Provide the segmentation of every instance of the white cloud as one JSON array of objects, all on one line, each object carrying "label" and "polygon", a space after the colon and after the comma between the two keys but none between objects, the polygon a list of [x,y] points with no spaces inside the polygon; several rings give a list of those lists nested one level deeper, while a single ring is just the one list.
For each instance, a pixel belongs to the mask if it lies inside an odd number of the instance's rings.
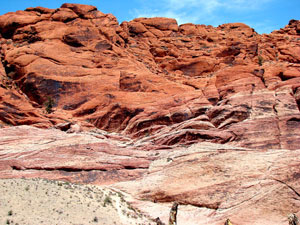
[{"label": "white cloud", "polygon": [[173,11],[169,10],[162,13],[163,12],[155,11],[137,11],[136,13],[136,17],[144,17],[148,18],[155,17],[163,17],[172,18],[176,19],[178,24],[191,23],[197,23],[199,19],[200,18],[194,15],[188,15],[185,13],[177,13]]},{"label": "white cloud", "polygon": [[196,9],[201,11],[199,12],[204,12],[209,13],[213,11],[217,8],[221,6],[222,4],[220,0],[163,0],[163,1],[169,10],[176,11],[178,11],[184,9]]},{"label": "white cloud", "polygon": [[[199,23],[199,21],[204,20],[204,24],[207,15],[212,15],[215,9],[220,6],[219,0],[163,0],[159,2],[153,1],[153,4],[145,6],[143,9],[135,9],[134,13],[134,17],[162,17],[175,18],[179,24],[190,23]],[[156,8],[151,7],[151,5],[156,5]]]},{"label": "white cloud", "polygon": [[261,34],[266,33],[266,34],[279,28],[275,25],[271,23],[273,22],[269,20],[262,20],[264,21],[257,22],[253,22],[249,21],[248,23],[248,21],[245,23],[251,27],[254,27],[256,31],[257,32]]},{"label": "white cloud", "polygon": [[[134,17],[164,17],[175,18],[179,24],[188,23],[205,24],[209,24],[215,26],[223,23],[230,22],[241,22],[239,21],[232,21],[231,14],[240,14],[253,13],[264,8],[264,5],[271,2],[276,0],[152,0],[150,3],[149,0],[140,0],[140,1],[144,7],[141,9],[136,9],[134,12]],[[226,11],[227,13],[227,18],[224,13],[222,13]]]},{"label": "white cloud", "polygon": [[259,9],[263,4],[273,1],[271,0],[218,0],[163,0],[168,9],[176,11],[177,10],[192,8],[201,10],[201,12],[213,12],[214,10],[221,9],[229,9],[250,10],[254,10]]},{"label": "white cloud", "polygon": [[252,1],[246,0],[226,0],[228,1],[223,1],[224,3],[223,2],[224,7],[228,8],[229,9],[249,10],[256,10],[261,8],[264,4],[273,1],[271,0],[250,0]]}]

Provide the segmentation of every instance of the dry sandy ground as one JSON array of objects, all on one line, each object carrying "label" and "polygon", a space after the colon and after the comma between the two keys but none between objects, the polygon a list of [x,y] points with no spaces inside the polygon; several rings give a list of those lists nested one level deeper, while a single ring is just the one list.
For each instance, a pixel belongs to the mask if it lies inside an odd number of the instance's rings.
[{"label": "dry sandy ground", "polygon": [[130,196],[125,196],[124,193],[105,188],[89,185],[82,185],[69,183],[58,181],[52,181],[40,179],[0,179],[0,224],[38,225],[67,225],[92,224],[111,225],[115,224],[119,225],[156,224],[140,212],[132,207],[126,200]]}]

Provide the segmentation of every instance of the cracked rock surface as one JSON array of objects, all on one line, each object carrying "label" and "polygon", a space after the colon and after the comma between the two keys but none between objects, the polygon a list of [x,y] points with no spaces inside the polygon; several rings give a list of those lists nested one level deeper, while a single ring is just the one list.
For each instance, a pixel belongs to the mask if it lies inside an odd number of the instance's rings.
[{"label": "cracked rock surface", "polygon": [[206,142],[169,148],[162,146],[156,148],[151,148],[151,141],[144,140],[136,143],[127,137],[99,130],[76,133],[68,133],[55,129],[42,129],[29,126],[17,126],[9,128],[0,128],[0,178],[34,178],[38,177],[46,179],[63,180],[75,183],[92,184],[109,186],[117,190],[121,190],[133,196],[132,205],[153,219],[159,217],[164,221],[168,221],[170,203],[175,201],[179,202],[178,224],[211,224],[222,225],[228,217],[235,224],[281,224],[287,221],[286,215],[292,212],[299,215],[300,201],[300,150],[272,149],[260,150]]},{"label": "cracked rock surface", "polygon": [[[230,218],[233,224],[287,224],[287,215],[291,212],[299,213],[300,200],[299,169],[300,150],[278,150],[256,151],[252,149],[236,148],[231,146],[206,143],[200,143],[185,149],[167,153],[162,159],[154,161],[148,174],[137,180],[115,184],[118,188],[129,191],[133,195],[143,199],[150,199],[155,202],[178,202],[183,205],[192,205],[196,207],[192,218],[189,218],[192,213],[182,214],[179,218],[179,224],[224,224],[225,218]],[[186,208],[182,207],[179,212]]]},{"label": "cracked rock surface", "polygon": [[212,224],[221,225],[228,219],[236,225],[288,224],[287,215],[294,212],[299,218],[300,200],[300,65],[300,21],[292,20],[282,29],[261,35],[245,24],[239,23],[222,24],[218,27],[190,24],[177,25],[176,20],[167,18],[139,18],[119,24],[114,15],[102,13],[92,6],[73,4],[63,4],[59,9],[49,9],[38,7],[0,15],[0,178],[41,178],[107,186],[133,195],[132,204],[153,219],[159,217],[166,224],[172,203],[178,201],[178,225]]},{"label": "cracked rock surface", "polygon": [[102,13],[92,6],[72,4],[65,4],[56,10],[38,7],[10,13],[0,16],[0,126],[17,125],[31,125],[43,128],[48,128],[65,122],[80,123],[83,129],[99,128],[106,131],[122,133],[137,141],[144,138],[152,139],[154,145],[166,145],[191,144],[209,140],[214,143],[230,143],[236,146],[265,149],[272,148],[296,149],[300,144],[299,96],[300,62],[299,21],[292,19],[286,27],[268,34],[259,35],[250,27],[241,23],[224,24],[217,27],[192,24],[178,25],[175,19],[161,18],[139,18],[120,24],[113,15]]}]

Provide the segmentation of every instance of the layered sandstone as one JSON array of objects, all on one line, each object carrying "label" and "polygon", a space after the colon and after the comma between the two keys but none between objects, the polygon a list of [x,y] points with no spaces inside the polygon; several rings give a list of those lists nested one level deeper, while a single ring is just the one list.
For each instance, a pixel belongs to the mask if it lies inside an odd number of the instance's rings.
[{"label": "layered sandstone", "polygon": [[102,185],[112,185],[133,195],[137,198],[154,202],[136,201],[135,205],[155,218],[159,216],[166,222],[169,210],[168,202],[179,201],[179,224],[223,224],[228,217],[235,224],[287,224],[287,214],[292,212],[299,213],[300,91],[300,21],[291,20],[286,27],[268,34],[260,35],[247,25],[240,23],[223,24],[218,27],[192,24],[177,25],[176,20],[167,18],[139,18],[119,24],[114,15],[102,13],[92,6],[73,4],[65,4],[56,10],[37,7],[0,16],[0,178],[36,177]]},{"label": "layered sandstone", "polygon": [[299,216],[300,200],[299,171],[300,165],[300,150],[270,149],[259,151],[249,148],[234,147],[226,144],[215,144],[207,142],[195,144],[188,147],[183,145],[171,148],[160,146],[150,148],[152,140],[142,140],[138,142],[115,133],[109,133],[96,129],[87,132],[73,133],[68,133],[54,129],[44,129],[27,126],[18,126],[0,129],[0,178],[38,178],[62,180],[74,183],[107,185],[116,190],[121,190],[135,197],[131,202],[132,206],[154,219],[160,217],[163,222],[167,222],[170,209],[170,203],[175,201],[179,203],[178,214],[178,225],[184,225],[209,224],[222,225],[228,217],[235,224],[245,225],[252,224],[258,225],[287,224],[287,215],[293,212]]},{"label": "layered sandstone", "polygon": [[[299,82],[300,70],[299,21],[292,20],[285,28],[267,35],[259,35],[251,28],[242,23],[225,24],[218,27],[190,24],[178,25],[175,19],[159,18],[140,18],[120,24],[113,15],[100,13],[95,7],[72,4],[64,4],[61,8],[54,10],[39,7],[0,16],[1,49],[1,63],[0,67],[1,85],[0,89],[1,95],[0,119],[3,125],[33,125],[39,127],[50,127],[66,120],[86,122],[84,127],[91,125],[104,130],[124,133],[136,138],[150,136],[157,143],[173,144],[196,142],[209,139],[213,142],[222,143],[232,143],[239,146],[261,148],[280,148],[295,149],[299,144]],[[50,115],[45,112],[44,105],[50,97],[54,102],[54,111]]]}]

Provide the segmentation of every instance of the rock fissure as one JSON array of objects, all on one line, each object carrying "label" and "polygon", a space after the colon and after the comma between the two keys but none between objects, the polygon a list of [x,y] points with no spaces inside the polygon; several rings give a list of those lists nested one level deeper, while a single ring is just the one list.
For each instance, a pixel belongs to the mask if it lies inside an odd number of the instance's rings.
[{"label": "rock fissure", "polygon": [[[285,182],[281,180],[275,179],[274,180],[284,185],[289,188],[293,193],[294,191],[294,195],[295,193],[300,199],[300,192],[299,192],[294,188]],[[298,200],[300,200],[299,198]]]},{"label": "rock fissure", "polygon": [[280,123],[280,119],[278,115],[278,111],[276,107],[277,105],[277,103],[276,103],[279,100],[274,100],[276,101],[275,103],[276,104],[273,104],[272,108],[274,112],[276,117],[275,121],[274,121],[276,126],[277,132],[276,139],[277,137],[277,142],[280,148],[282,148],[281,140],[282,136],[282,133]]},{"label": "rock fissure", "polygon": [[13,166],[11,166],[12,169],[18,171],[54,171],[73,172],[83,172],[96,171],[109,172],[107,171],[122,170],[122,169],[129,170],[133,170],[148,169],[144,167],[127,166],[123,166],[119,168],[115,169],[111,169],[101,168],[102,169],[96,168],[88,168],[90,169],[71,167],[31,167]]},{"label": "rock fissure", "polygon": [[296,102],[299,112],[300,112],[300,87],[296,87],[298,88],[293,88],[293,96]]},{"label": "rock fissure", "polygon": [[106,169],[92,169],[94,168],[89,169],[85,169],[64,167],[53,167],[55,168],[47,167],[27,167],[11,166],[12,169],[18,171],[55,171],[72,172],[80,172],[97,171],[109,171]]},{"label": "rock fissure", "polygon": [[200,89],[196,86],[190,83],[184,83],[184,84],[193,88],[196,90],[198,90]]},{"label": "rock fissure", "polygon": [[[213,210],[217,211],[220,210],[219,205],[220,207],[220,203],[212,204],[205,204],[201,203],[197,204],[189,204],[198,208],[201,208]],[[182,203],[179,201],[178,201],[179,203],[184,205],[185,204],[184,202]]]},{"label": "rock fissure", "polygon": [[53,58],[45,56],[39,56],[43,59],[44,59],[48,60],[53,63],[57,65],[62,65],[64,64],[59,61]]},{"label": "rock fissure", "polygon": [[254,195],[249,198],[246,199],[236,204],[232,205],[231,206],[222,208],[222,207],[219,208],[220,212],[222,210],[226,210],[233,209],[239,206],[240,206],[245,203],[250,201],[261,194],[262,193],[258,193]]}]

